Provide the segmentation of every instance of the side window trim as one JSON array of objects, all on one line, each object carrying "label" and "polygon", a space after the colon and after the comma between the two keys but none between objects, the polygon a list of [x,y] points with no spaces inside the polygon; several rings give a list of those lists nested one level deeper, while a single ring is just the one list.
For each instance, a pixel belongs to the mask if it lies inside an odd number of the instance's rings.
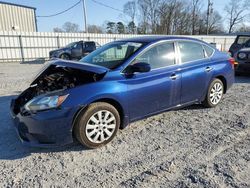
[{"label": "side window trim", "polygon": [[175,40],[162,40],[150,45],[144,49],[132,59],[130,61],[125,68],[122,69],[121,72],[123,74],[127,67],[132,64],[134,60],[138,57],[142,55],[149,50],[158,45],[166,43],[172,43],[174,45],[175,59],[175,64],[171,65],[170,65],[163,67],[153,69],[152,68],[150,72],[156,70],[174,66],[179,65],[180,62],[178,53],[178,49],[176,45],[177,45]]}]

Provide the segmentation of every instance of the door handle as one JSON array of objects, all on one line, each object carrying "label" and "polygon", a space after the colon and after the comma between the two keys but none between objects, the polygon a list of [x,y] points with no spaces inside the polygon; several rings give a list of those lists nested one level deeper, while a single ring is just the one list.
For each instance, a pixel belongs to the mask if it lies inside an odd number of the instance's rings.
[{"label": "door handle", "polygon": [[169,77],[173,80],[176,80],[178,77],[178,75],[174,74],[173,74]]},{"label": "door handle", "polygon": [[212,71],[214,69],[210,67],[206,67],[205,71],[208,72]]}]

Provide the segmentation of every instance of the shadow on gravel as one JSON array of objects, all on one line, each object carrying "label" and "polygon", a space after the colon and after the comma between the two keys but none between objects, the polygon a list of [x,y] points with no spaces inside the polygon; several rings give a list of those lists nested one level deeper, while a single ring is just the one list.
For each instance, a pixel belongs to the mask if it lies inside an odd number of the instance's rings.
[{"label": "shadow on gravel", "polygon": [[205,107],[201,104],[192,104],[194,105],[184,107],[177,110],[177,111],[182,110],[195,110],[198,109],[196,110],[202,109],[206,109],[206,107]]},{"label": "shadow on gravel", "polygon": [[250,83],[250,74],[249,76],[243,75],[245,76],[236,76],[235,79],[235,83]]},{"label": "shadow on gravel", "polygon": [[77,151],[81,151],[86,150],[83,146],[77,143],[74,143],[66,146],[55,148],[48,149],[40,148],[33,148],[25,146],[23,146],[17,135],[12,121],[12,117],[11,117],[9,108],[11,99],[15,97],[15,95],[10,95],[12,96],[1,96],[0,99],[0,161],[3,160],[11,160],[20,159],[28,156],[32,154],[33,153],[43,153],[58,152]]}]

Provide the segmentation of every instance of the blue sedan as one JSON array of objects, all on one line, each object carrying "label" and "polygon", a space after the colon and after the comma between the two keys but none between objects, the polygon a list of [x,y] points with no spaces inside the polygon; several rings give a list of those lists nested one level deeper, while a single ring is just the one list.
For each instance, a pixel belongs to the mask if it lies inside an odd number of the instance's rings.
[{"label": "blue sedan", "polygon": [[217,50],[203,41],[183,37],[151,36],[126,39],[109,43],[99,48],[78,62],[63,60],[57,60],[47,63],[28,88],[11,102],[11,110],[18,134],[23,143],[32,146],[47,147],[64,145],[73,142],[74,137],[87,148],[96,148],[106,144],[114,138],[119,128],[124,128],[132,122],[169,110],[200,103],[207,107],[214,107],[219,104],[224,95],[234,82],[234,60],[227,55]]}]

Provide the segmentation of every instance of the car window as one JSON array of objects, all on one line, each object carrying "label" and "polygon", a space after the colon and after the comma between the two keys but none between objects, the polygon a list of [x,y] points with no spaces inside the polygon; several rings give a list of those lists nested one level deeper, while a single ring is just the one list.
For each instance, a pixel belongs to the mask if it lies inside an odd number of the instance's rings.
[{"label": "car window", "polygon": [[85,51],[90,51],[90,52],[95,50],[96,48],[95,43],[93,42],[86,42],[85,45]]},{"label": "car window", "polygon": [[93,64],[106,67],[110,69],[114,69],[119,66],[132,55],[140,48],[143,46],[143,43],[132,42],[120,41],[116,41],[118,42],[113,42],[105,45],[99,48],[93,52],[82,59],[80,61],[87,63]]},{"label": "car window", "polygon": [[82,43],[77,43],[72,47],[75,49],[82,50]]},{"label": "car window", "polygon": [[178,42],[179,46],[180,52],[182,63],[198,60],[205,58],[205,56],[202,45],[194,42],[184,41],[180,42]]},{"label": "car window", "polygon": [[213,54],[214,50],[214,49],[206,45],[203,45],[205,52],[206,50],[207,57],[209,57]]},{"label": "car window", "polygon": [[245,42],[245,47],[250,47],[250,38],[249,40]]},{"label": "car window", "polygon": [[237,40],[237,44],[243,44],[250,39],[250,36],[239,36]]},{"label": "car window", "polygon": [[175,55],[174,44],[172,43],[164,43],[155,46],[151,48],[141,55],[135,59],[132,63],[132,64],[141,63],[141,62],[150,64],[152,70],[153,69],[169,66],[175,64]]}]

